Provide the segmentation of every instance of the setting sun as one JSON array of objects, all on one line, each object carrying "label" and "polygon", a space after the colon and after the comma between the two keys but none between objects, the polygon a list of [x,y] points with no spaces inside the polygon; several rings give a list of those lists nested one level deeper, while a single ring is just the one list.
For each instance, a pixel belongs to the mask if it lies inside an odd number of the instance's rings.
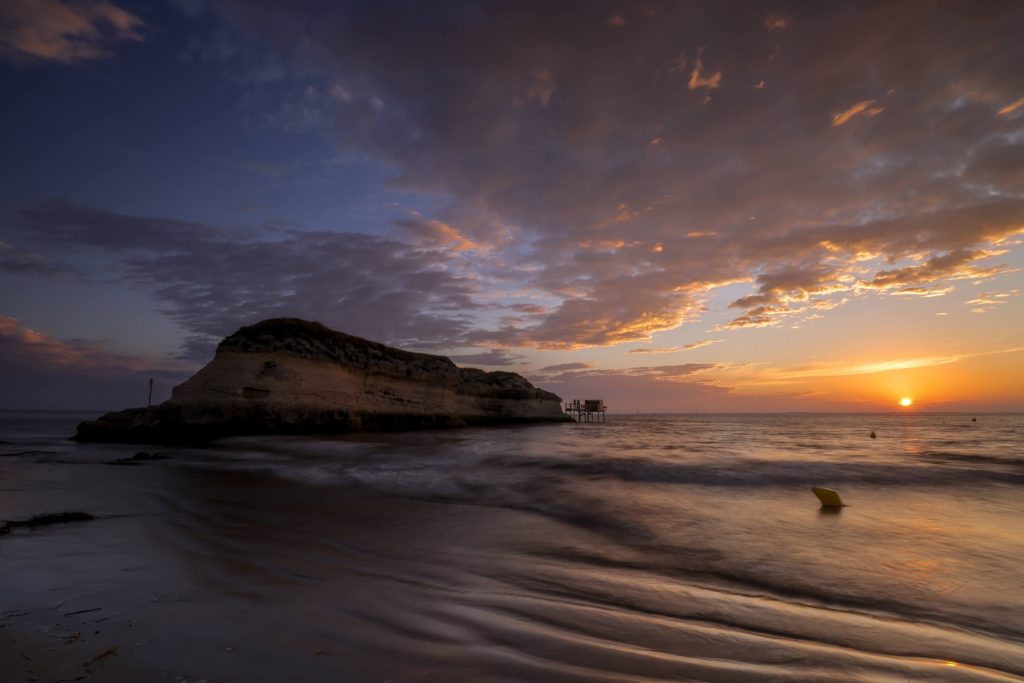
[{"label": "setting sun", "polygon": [[908,407],[912,405],[913,401],[912,398],[906,397],[904,397],[900,399],[900,405],[904,407]]}]

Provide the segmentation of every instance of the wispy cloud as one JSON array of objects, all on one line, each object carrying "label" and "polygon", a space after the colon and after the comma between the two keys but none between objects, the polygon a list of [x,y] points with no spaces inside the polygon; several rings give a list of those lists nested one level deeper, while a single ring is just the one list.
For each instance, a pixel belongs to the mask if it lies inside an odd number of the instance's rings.
[{"label": "wispy cloud", "polygon": [[996,115],[1003,116],[1008,116],[1024,108],[1024,97],[1021,97],[998,110]]},{"label": "wispy cloud", "polygon": [[891,294],[895,296],[909,296],[925,298],[933,298],[943,296],[951,293],[956,289],[952,286],[930,288],[918,286],[906,287],[892,291]]},{"label": "wispy cloud", "polygon": [[437,219],[428,219],[418,215],[411,219],[404,219],[396,221],[396,225],[410,234],[414,239],[436,244],[439,248],[448,249],[456,252],[465,251],[478,251],[485,250],[484,246],[470,239],[460,232],[455,226]]},{"label": "wispy cloud", "polygon": [[543,374],[551,374],[575,371],[589,370],[596,367],[596,364],[592,362],[572,362],[568,363],[552,365],[540,368],[537,372]]},{"label": "wispy cloud", "polygon": [[466,366],[488,366],[493,367],[508,366],[520,364],[526,359],[520,354],[503,349],[490,349],[489,351],[472,354],[462,354],[448,355],[449,359],[459,365]]},{"label": "wispy cloud", "polygon": [[903,358],[890,360],[854,363],[822,363],[784,368],[777,368],[766,366],[755,368],[741,368],[729,378],[735,384],[746,386],[778,384],[816,379],[866,375],[947,365],[973,358],[1023,352],[1024,347],[1011,347],[1002,349],[943,355]]},{"label": "wispy cloud", "polygon": [[862,115],[869,118],[876,116],[884,111],[884,107],[874,106],[878,100],[871,99],[859,102],[842,111],[837,112],[832,115],[832,126],[837,127],[842,126],[858,115]]},{"label": "wispy cloud", "polygon": [[693,350],[721,342],[721,339],[711,339],[707,340],[703,340],[680,346],[664,347],[646,347],[628,350],[627,353],[632,354],[662,354]]},{"label": "wispy cloud", "polygon": [[971,306],[971,313],[986,313],[997,307],[1005,304],[1009,302],[1011,298],[1018,295],[1019,291],[1016,289],[1004,292],[984,292],[975,298],[966,302],[966,305]]},{"label": "wispy cloud", "polygon": [[560,384],[577,381],[584,378],[634,377],[657,381],[688,381],[693,375],[717,368],[719,364],[709,363],[696,363],[604,369],[600,369],[586,363],[572,363],[558,366],[550,366],[537,371],[537,376],[547,384]]}]

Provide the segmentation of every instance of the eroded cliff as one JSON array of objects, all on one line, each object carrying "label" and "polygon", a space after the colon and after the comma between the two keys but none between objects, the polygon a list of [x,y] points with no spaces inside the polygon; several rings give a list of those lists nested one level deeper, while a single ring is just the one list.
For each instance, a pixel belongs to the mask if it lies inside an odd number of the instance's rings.
[{"label": "eroded cliff", "polygon": [[318,323],[295,319],[270,319],[240,330],[220,343],[213,360],[173,391],[171,400],[157,406],[119,411],[78,425],[79,440],[146,442],[194,441],[236,434],[285,433],[324,433],[363,430],[408,429],[538,421],[565,421],[559,396],[537,388],[518,374],[458,367],[447,357],[405,351],[332,330]]}]

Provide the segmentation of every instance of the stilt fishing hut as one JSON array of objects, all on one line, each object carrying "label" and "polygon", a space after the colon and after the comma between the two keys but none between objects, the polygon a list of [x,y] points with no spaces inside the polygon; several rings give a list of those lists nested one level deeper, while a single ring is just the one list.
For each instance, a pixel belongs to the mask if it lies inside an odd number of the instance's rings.
[{"label": "stilt fishing hut", "polygon": [[566,412],[578,422],[606,422],[605,417],[607,410],[603,400],[593,399],[581,400],[576,399],[566,403]]}]

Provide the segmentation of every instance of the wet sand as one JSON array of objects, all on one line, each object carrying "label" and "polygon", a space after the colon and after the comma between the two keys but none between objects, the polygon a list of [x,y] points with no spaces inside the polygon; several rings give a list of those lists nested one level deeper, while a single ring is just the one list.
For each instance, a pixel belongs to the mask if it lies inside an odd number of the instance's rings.
[{"label": "wet sand", "polygon": [[[126,653],[107,645],[96,651],[96,645],[100,638],[95,630],[89,632],[90,624],[66,619],[64,626],[35,622],[30,613],[12,611],[0,618],[0,662],[3,662],[4,681],[65,681],[86,680],[98,683],[126,683],[159,679],[144,669]],[[81,637],[82,629],[94,637]]]},{"label": "wet sand", "polygon": [[[534,547],[538,540],[580,533],[556,522],[522,512],[413,500],[289,482],[265,475],[147,467],[123,472],[138,487],[134,501],[122,500],[94,521],[16,532],[0,541],[5,575],[15,579],[6,586],[0,661],[21,680],[137,681],[441,680],[517,679],[552,676],[542,661],[535,666],[494,642],[476,642],[454,622],[439,632],[436,612],[466,610],[467,625],[490,616],[474,613],[473,595],[498,595],[510,588],[487,574],[502,566],[502,554],[517,546],[517,538]],[[151,484],[177,484],[158,498],[175,510],[165,515],[139,505]],[[121,477],[123,470],[84,466],[93,477]],[[112,648],[117,651],[88,666],[84,664]],[[570,665],[553,678],[574,678]],[[590,670],[580,680],[601,677]]]}]

